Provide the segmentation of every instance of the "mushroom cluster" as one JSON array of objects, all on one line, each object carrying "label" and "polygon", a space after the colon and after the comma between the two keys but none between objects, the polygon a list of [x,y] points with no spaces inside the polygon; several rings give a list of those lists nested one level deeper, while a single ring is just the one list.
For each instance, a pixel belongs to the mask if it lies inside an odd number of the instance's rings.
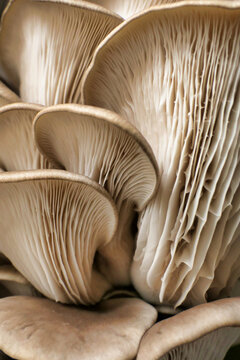
[{"label": "mushroom cluster", "polygon": [[22,360],[170,360],[223,360],[228,350],[240,338],[240,296],[237,283],[240,275],[240,1],[214,0],[101,0],[8,0],[1,3],[0,48],[0,359],[12,358]]}]

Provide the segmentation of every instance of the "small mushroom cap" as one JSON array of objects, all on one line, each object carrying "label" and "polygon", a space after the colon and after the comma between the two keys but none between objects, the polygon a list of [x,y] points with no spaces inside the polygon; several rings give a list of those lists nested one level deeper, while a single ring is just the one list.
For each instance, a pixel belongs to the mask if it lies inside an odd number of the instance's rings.
[{"label": "small mushroom cap", "polygon": [[42,110],[35,116],[33,127],[34,128],[35,140],[40,152],[48,158],[56,167],[59,166],[69,171],[87,176],[107,188],[116,203],[120,203],[128,199],[135,204],[136,208],[141,211],[155,194],[158,183],[158,166],[150,146],[140,132],[133,126],[114,112],[99,108],[90,106],[69,104],[51,106]]},{"label": "small mushroom cap", "polygon": [[81,97],[81,85],[82,77],[92,57],[94,49],[109,32],[122,21],[120,17],[100,7],[82,1],[34,0],[12,0],[4,12],[0,34],[0,76],[17,91],[22,99],[27,102],[45,105],[70,102],[79,102]]},{"label": "small mushroom cap", "polygon": [[90,309],[86,309],[60,305],[46,299],[22,297],[12,297],[0,300],[0,349],[12,357],[24,360],[68,360],[72,359],[85,360],[93,359],[104,360],[118,360],[133,359],[136,355],[140,340],[145,331],[156,321],[157,314],[155,309],[150,305],[138,299],[127,298],[107,300]]},{"label": "small mushroom cap", "polygon": [[6,105],[0,108],[0,167],[6,171],[16,171],[49,168],[51,167],[47,160],[40,154],[35,144],[32,129],[33,120],[36,114],[43,108],[37,105],[22,103],[15,103],[13,104]]},{"label": "small mushroom cap", "polygon": [[1,81],[0,82],[0,106],[2,106],[11,103],[19,102],[22,100],[12,91]]},{"label": "small mushroom cap", "polygon": [[119,212],[119,225],[114,240],[101,249],[98,259],[98,265],[102,270],[107,278],[115,285],[128,285],[130,281],[130,265],[132,261],[135,242],[132,232],[132,223],[137,210],[141,211],[155,194],[158,182],[158,171],[156,161],[149,145],[135,127],[113,112],[89,106],[66,104],[49,107],[39,112],[34,121],[35,140],[41,153],[55,166],[63,168],[69,171],[87,176],[102,185],[111,195],[115,202]]},{"label": "small mushroom cap", "polygon": [[66,303],[74,303],[91,304],[100,300],[102,296],[111,286],[105,278],[97,269],[94,260],[98,248],[111,241],[117,227],[117,212],[114,204],[108,193],[96,183],[85,177],[58,170],[37,170],[13,173],[2,173],[0,177],[0,210],[1,214],[0,223],[0,251],[9,258],[13,265],[33,284],[35,288],[49,298]]},{"label": "small mushroom cap", "polygon": [[132,271],[132,279],[137,290],[147,300],[156,303],[165,303],[179,306],[183,303],[192,306],[218,297],[222,290],[231,288],[240,274],[239,222],[240,192],[239,182],[240,86],[239,60],[240,56],[240,1],[188,1],[154,7],[129,19],[112,31],[98,47],[85,79],[84,90],[85,103],[115,111],[139,129],[151,145],[159,166],[160,182],[157,195],[148,205],[141,217]]},{"label": "small mushroom cap", "polygon": [[222,360],[230,347],[234,342],[240,333],[240,298],[230,298],[215,301],[210,303],[196,306],[191,309],[182,312],[172,317],[155,324],[151,329],[146,332],[141,341],[138,353],[137,360],[143,360],[147,359],[156,360],[166,360],[170,358],[176,360],[186,359],[197,360]]}]

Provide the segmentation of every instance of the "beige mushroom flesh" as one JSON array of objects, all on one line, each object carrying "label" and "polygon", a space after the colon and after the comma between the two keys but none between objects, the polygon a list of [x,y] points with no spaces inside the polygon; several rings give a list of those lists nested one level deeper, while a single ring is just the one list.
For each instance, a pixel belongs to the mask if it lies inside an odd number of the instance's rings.
[{"label": "beige mushroom flesh", "polygon": [[195,305],[210,299],[216,299],[224,292],[229,292],[240,274],[239,222],[240,200],[239,175],[240,117],[240,73],[239,69],[240,47],[240,1],[189,1],[155,7],[126,21],[111,33],[98,47],[85,79],[84,90],[84,99],[86,104],[102,107],[114,111],[137,127],[151,145],[159,166],[160,182],[157,195],[142,214],[140,222],[136,249],[132,271],[132,277],[134,284],[141,295],[150,302],[171,304],[175,306],[186,305]]}]

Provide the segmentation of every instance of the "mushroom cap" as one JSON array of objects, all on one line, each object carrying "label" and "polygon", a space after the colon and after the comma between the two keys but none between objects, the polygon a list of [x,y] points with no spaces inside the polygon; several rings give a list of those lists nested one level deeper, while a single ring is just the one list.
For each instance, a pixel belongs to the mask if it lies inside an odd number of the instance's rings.
[{"label": "mushroom cap", "polygon": [[59,170],[37,170],[13,173],[2,173],[0,177],[0,210],[1,214],[0,225],[1,232],[0,241],[0,250],[35,288],[49,298],[66,303],[74,303],[91,304],[100,300],[102,296],[111,286],[98,270],[94,261],[97,250],[112,240],[117,224],[117,213],[114,203],[106,191],[96,183],[85,177]]},{"label": "mushroom cap", "polygon": [[11,0],[2,17],[2,24],[0,34],[0,75],[20,96],[24,101],[46,105],[70,102],[79,102],[81,95],[81,82],[82,76],[91,59],[94,50],[98,43],[116,26],[121,22],[121,18],[103,8],[82,1],[34,0]]},{"label": "mushroom cap", "polygon": [[178,306],[182,304],[193,305],[218,297],[223,288],[231,287],[240,274],[239,257],[239,210],[240,194],[239,183],[240,107],[239,96],[240,21],[240,1],[189,1],[152,8],[126,21],[117,28],[99,45],[86,75],[84,86],[84,98],[86,104],[102,107],[116,112],[129,121],[139,129],[151,145],[159,166],[160,182],[157,195],[144,211],[141,217],[132,273],[134,284],[143,297],[151,302],[172,304]]},{"label": "mushroom cap", "polygon": [[132,261],[135,242],[132,232],[132,224],[136,210],[141,211],[151,199],[156,191],[158,180],[158,173],[157,164],[151,149],[141,134],[129,123],[113,112],[98,108],[80,105],[65,104],[49,107],[38,113],[34,121],[34,127],[35,139],[40,152],[52,162],[54,166],[60,167],[72,172],[81,174],[89,177],[104,187],[111,195],[115,202],[119,212],[119,225],[114,240],[100,250],[98,261],[98,265],[109,280],[116,285],[126,285],[130,283],[130,265]]},{"label": "mushroom cap", "polygon": [[0,106],[2,106],[10,103],[19,102],[22,100],[12,91],[1,81],[0,82]]},{"label": "mushroom cap", "polygon": [[157,323],[150,329],[146,332],[141,341],[137,357],[137,360],[143,360],[150,358],[153,360],[165,360],[169,359],[178,360],[184,359],[199,360],[222,360],[228,350],[240,334],[240,298],[229,298],[215,301],[211,303],[196,306],[191,309],[182,312],[172,317]]},{"label": "mushroom cap", "polygon": [[22,103],[15,103],[0,107],[0,167],[6,171],[33,170],[33,169],[50,168],[51,166],[48,162],[39,152],[34,141],[32,130],[32,125],[35,115],[43,108],[37,105]]},{"label": "mushroom cap", "polygon": [[157,313],[153,307],[139,299],[130,299],[124,298],[107,300],[90,309],[86,309],[60,305],[46,299],[22,297],[12,297],[0,300],[0,349],[10,356],[24,360],[64,360],[76,359],[83,360],[95,359],[102,360],[118,360],[133,359],[136,355],[140,340],[145,331],[156,321]]}]

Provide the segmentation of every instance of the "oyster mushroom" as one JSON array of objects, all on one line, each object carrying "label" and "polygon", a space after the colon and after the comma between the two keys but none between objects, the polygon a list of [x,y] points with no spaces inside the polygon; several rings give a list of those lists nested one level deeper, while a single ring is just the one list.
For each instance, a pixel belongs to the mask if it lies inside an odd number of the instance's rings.
[{"label": "oyster mushroom", "polygon": [[12,357],[24,360],[68,360],[72,359],[87,360],[91,359],[108,360],[123,360],[135,358],[141,338],[146,330],[156,321],[157,313],[153,307],[139,299],[133,299],[127,298],[106,300],[90,309],[73,307],[57,304],[49,300],[26,297],[10,297],[0,300],[0,349]]},{"label": "oyster mushroom", "polygon": [[175,360],[189,359],[194,360],[223,360],[227,351],[240,335],[240,298],[230,298],[216,301],[206,304],[198,305],[191,309],[182,312],[172,317],[155,324],[152,328],[145,333],[140,343],[137,360],[143,360],[147,359],[156,360],[166,360],[170,359]]},{"label": "oyster mushroom", "polygon": [[91,304],[100,300],[102,296],[112,286],[99,271],[94,260],[97,250],[112,240],[117,224],[117,215],[115,207],[108,193],[96,183],[87,178],[59,170],[36,170],[32,171],[2,173],[0,177],[0,210],[1,214],[0,223],[1,234],[0,239],[0,250],[35,288],[47,297],[65,303],[74,303]]},{"label": "oyster mushroom", "polygon": [[239,62],[240,54],[240,1],[187,1],[152,8],[126,21],[113,31],[98,47],[85,79],[84,90],[85,104],[102,107],[116,112],[136,126],[147,139],[152,147],[158,163],[160,172],[160,183],[157,195],[142,214],[132,272],[132,279],[137,289],[144,298],[151,302],[172,304],[177,307],[182,304],[193,305],[219,297],[222,290],[227,290],[240,275],[239,258],[240,254],[239,241],[239,210],[240,194],[239,186],[240,88],[239,84],[240,74]]},{"label": "oyster mushroom", "polygon": [[0,35],[0,75],[20,96],[23,101],[45,105],[80,101],[82,76],[91,59],[94,49],[112,29],[120,23],[122,19],[103,8],[85,2],[66,0],[12,0],[3,13]]},{"label": "oyster mushroom", "polygon": [[33,169],[50,168],[51,166],[47,160],[40,154],[36,146],[32,132],[32,125],[35,115],[43,108],[37,105],[22,103],[14,103],[16,104],[11,104],[0,107],[0,168],[6,171],[33,170]]},{"label": "oyster mushroom", "polygon": [[66,104],[49,107],[39,112],[34,121],[35,140],[41,153],[55,166],[63,168],[68,171],[81,174],[89,177],[104,187],[111,195],[116,204],[119,214],[119,225],[113,240],[99,251],[97,259],[99,268],[114,285],[126,285],[130,283],[130,270],[135,244],[131,227],[136,210],[142,210],[146,205],[155,192],[157,183],[157,166],[150,147],[138,131],[130,124],[116,114],[112,112],[92,107]]}]

